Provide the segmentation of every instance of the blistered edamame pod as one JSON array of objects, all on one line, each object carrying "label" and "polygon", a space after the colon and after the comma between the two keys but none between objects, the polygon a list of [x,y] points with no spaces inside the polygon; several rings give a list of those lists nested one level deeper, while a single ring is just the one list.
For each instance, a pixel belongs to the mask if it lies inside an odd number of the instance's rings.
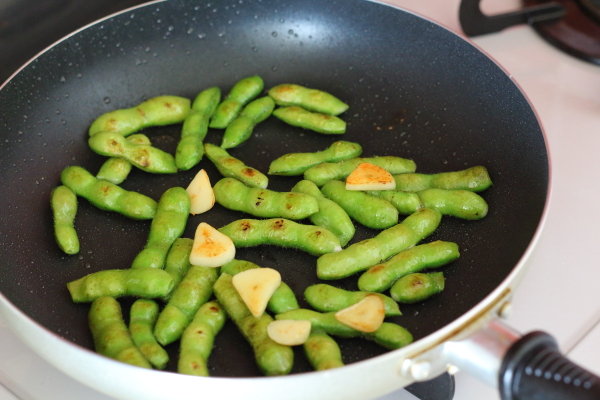
[{"label": "blistered edamame pod", "polygon": [[314,224],[326,228],[337,236],[342,247],[346,245],[351,240],[355,233],[355,228],[352,221],[344,209],[332,200],[326,198],[312,181],[302,180],[295,185],[291,190],[293,192],[305,193],[314,197],[318,203],[319,211],[309,217],[310,221]]},{"label": "blistered edamame pod", "polygon": [[92,136],[101,132],[111,132],[126,136],[139,131],[146,127],[168,125],[182,122],[189,112],[190,108],[190,100],[182,97],[165,95],[167,96],[158,96],[147,100],[134,107],[125,109],[119,109],[104,114],[97,118],[91,125],[89,129],[89,135]]},{"label": "blistered edamame pod", "polygon": [[251,76],[240,80],[234,85],[226,97],[218,106],[210,121],[209,126],[212,128],[223,129],[227,127],[231,121],[235,119],[245,104],[260,94],[264,87],[264,83],[261,77],[257,76]]},{"label": "blistered edamame pod", "polygon": [[256,169],[248,166],[238,159],[233,157],[225,150],[215,145],[206,142],[205,147],[205,151],[207,156],[223,176],[235,178],[249,186],[260,188],[266,188],[268,184],[268,177]]},{"label": "blistered edamame pod", "polygon": [[163,174],[177,172],[177,169],[174,158],[171,154],[166,152],[151,145],[131,143],[125,138],[117,133],[105,132],[101,132],[91,136],[88,140],[88,144],[93,151],[101,155],[111,157],[120,157],[125,159],[135,166],[147,172]]},{"label": "blistered edamame pod", "polygon": [[445,286],[445,280],[443,272],[434,272],[432,273],[415,273],[404,276],[396,281],[390,290],[391,297],[400,303],[416,303],[424,300],[442,291]]},{"label": "blistered edamame pod", "polygon": [[250,219],[243,219],[231,222],[231,223],[220,228],[219,231],[231,238],[236,247],[251,247],[261,245],[274,245],[302,250],[313,255],[320,255],[333,252],[337,252],[341,250],[341,246],[337,237],[332,233],[324,228],[312,225],[306,225],[297,223],[286,219],[277,218],[264,220]]},{"label": "blistered edamame pod", "polygon": [[138,299],[131,306],[130,311],[129,330],[134,343],[149,362],[156,368],[161,369],[165,368],[169,358],[167,353],[157,342],[152,332],[154,324],[157,318],[159,310],[158,304],[154,301],[146,299]]},{"label": "blistered edamame pod", "polygon": [[331,115],[339,115],[348,109],[348,105],[336,97],[324,91],[309,88],[295,84],[280,84],[270,89],[268,93],[275,101],[279,106],[299,106],[305,109]]},{"label": "blistered edamame pod", "polygon": [[[193,240],[189,238],[177,238],[173,243],[167,254],[164,270],[172,276],[174,283],[174,287],[177,287],[182,279],[191,267],[191,264],[189,258],[193,244]],[[171,293],[166,298],[170,297]]]},{"label": "blistered edamame pod", "polygon": [[317,311],[326,312],[338,311],[348,307],[360,301],[369,295],[375,294],[380,297],[384,305],[385,315],[388,317],[402,315],[398,305],[394,299],[379,293],[368,292],[364,291],[351,291],[325,284],[315,284],[307,287],[304,292],[304,297],[308,304]]},{"label": "blistered edamame pod", "polygon": [[[292,290],[285,282],[281,282],[279,287],[275,291],[270,298],[267,306],[268,310],[275,314],[280,313],[299,308],[299,305],[295,294]],[[220,268],[221,273],[226,273],[233,276],[238,273],[249,269],[260,268],[260,266],[249,261],[235,259]]]},{"label": "blistered edamame pod", "polygon": [[232,283],[232,276],[223,272],[214,284],[214,292],[217,299],[226,311],[229,316],[252,347],[257,364],[265,375],[281,375],[289,373],[293,365],[293,361],[294,353],[290,346],[281,345],[270,339],[267,333],[267,326],[274,320],[269,314],[263,313],[261,317],[254,317],[250,312],[237,292]]},{"label": "blistered edamame pod", "polygon": [[308,360],[313,368],[318,371],[340,367],[344,365],[340,348],[335,340],[325,332],[318,330],[312,330],[308,338],[303,345],[304,352]]},{"label": "blistered edamame pod", "polygon": [[156,212],[151,224],[147,241],[145,247],[135,258],[132,263],[132,268],[164,268],[167,255],[171,246],[175,240],[181,236],[185,228],[189,214],[190,206],[190,202],[189,197],[185,189],[181,187],[173,187],[168,189],[164,192],[159,200]]},{"label": "blistered edamame pod", "polygon": [[488,210],[487,202],[478,194],[469,190],[450,190],[433,188],[418,192],[418,195],[424,207],[438,210],[444,215],[470,220],[476,220],[484,218],[487,214]]},{"label": "blistered edamame pod", "polygon": [[[130,173],[132,166],[128,160],[118,157],[111,157],[102,164],[96,176],[99,179],[103,179],[118,185],[124,181]],[[148,137],[143,134],[134,134],[126,138],[128,141],[135,144],[141,144],[150,145],[151,143]]]},{"label": "blistered edamame pod", "polygon": [[380,167],[393,174],[401,174],[415,171],[416,165],[414,161],[409,159],[393,156],[376,156],[378,157],[355,158],[333,163],[321,163],[310,168],[304,172],[304,178],[312,181],[320,186],[331,180],[344,180],[360,163],[369,163]]},{"label": "blistered edamame pod", "polygon": [[175,160],[178,169],[183,170],[189,170],[200,162],[204,154],[204,149],[203,142],[207,134],[209,121],[216,109],[221,97],[221,90],[217,87],[211,87],[200,92],[193,101],[190,112],[183,122],[180,139],[176,149]]},{"label": "blistered edamame pod", "polygon": [[256,125],[263,121],[270,116],[275,106],[274,101],[269,97],[262,97],[251,102],[242,109],[239,116],[228,124],[223,137],[221,147],[226,149],[236,147],[249,139]]},{"label": "blistered edamame pod", "polygon": [[473,167],[458,171],[445,172],[434,174],[408,173],[400,173],[390,172],[393,174],[399,174],[394,176],[396,183],[396,190],[409,191],[416,192],[431,188],[447,189],[451,190],[455,189],[468,190],[478,192],[485,190],[491,186],[492,182],[486,167],[482,166],[475,166]]},{"label": "blistered edamame pod", "polygon": [[436,230],[441,220],[441,215],[438,211],[427,209],[422,209],[407,217],[400,223],[379,233],[374,237],[353,244],[339,252],[321,255],[317,261],[317,274],[320,279],[330,280],[343,278],[364,270],[387,259],[403,250],[413,246]]},{"label": "blistered edamame pod", "polygon": [[159,315],[154,330],[154,334],[160,344],[166,345],[180,338],[184,330],[193,318],[194,315],[203,304],[207,302],[212,294],[212,287],[218,276],[218,272],[217,268],[198,266],[192,266],[176,288],[175,287],[168,302]]},{"label": "blistered edamame pod", "polygon": [[82,167],[76,166],[69,166],[62,171],[61,176],[61,180],[63,184],[71,189],[77,195],[84,198],[97,207],[103,210],[117,212],[130,218],[137,219],[150,219],[154,217],[157,205],[156,201],[140,193],[132,191],[128,191],[107,181],[98,179]]},{"label": "blistered edamame pod", "polygon": [[321,330],[331,335],[345,338],[362,337],[366,339],[371,340],[389,349],[396,349],[404,346],[412,342],[413,338],[409,331],[397,324],[389,322],[384,322],[376,331],[369,333],[359,331],[338,321],[335,316],[336,312],[323,313],[308,309],[298,309],[276,315],[276,320],[284,320],[288,319],[295,320],[309,320],[313,329]]},{"label": "blistered edamame pod", "polygon": [[344,182],[333,180],[325,184],[321,189],[322,193],[328,198],[336,203],[345,210],[350,217],[359,223],[369,228],[376,229],[386,229],[398,223],[399,212],[391,203],[386,200],[373,196],[361,191],[346,190]]},{"label": "blistered edamame pod", "polygon": [[150,364],[135,345],[132,339],[129,331],[124,321],[120,305],[113,297],[101,297],[92,302],[88,317],[88,322],[93,339],[95,348],[98,353],[113,359],[126,363],[145,368],[151,368]]},{"label": "blistered edamame pod", "polygon": [[213,190],[216,202],[226,208],[247,213],[256,217],[269,218],[279,217],[283,218],[296,220],[306,218],[315,213],[319,210],[319,205],[314,197],[302,193],[284,192],[279,192],[266,189],[250,187],[235,179],[226,177],[220,180],[214,185]]},{"label": "blistered edamame pod", "polygon": [[394,205],[400,214],[405,215],[411,214],[424,207],[423,206],[419,197],[416,193],[391,190],[380,190],[376,191],[367,191],[366,193],[370,195],[384,199]]},{"label": "blistered edamame pod", "polygon": [[108,296],[116,298],[126,296],[135,296],[145,298],[158,298],[163,297],[169,293],[173,288],[173,280],[169,274],[163,270],[159,269],[127,269],[123,270],[115,269],[95,272],[73,281],[67,283],[67,288],[71,296],[73,302],[77,303],[93,301],[99,297]]},{"label": "blistered edamame pod", "polygon": [[327,148],[321,151],[301,153],[291,153],[285,154],[272,161],[270,164],[268,173],[274,175],[292,176],[301,175],[308,169],[318,164],[325,162],[336,162],[358,157],[362,152],[362,148],[360,144],[346,141],[336,141]]},{"label": "blistered edamame pod", "polygon": [[460,254],[458,245],[456,243],[443,241],[434,241],[429,243],[418,245],[400,252],[388,260],[380,264],[375,265],[371,267],[359,277],[358,282],[359,289],[364,291],[383,292],[392,286],[395,281],[403,276],[420,271],[427,268],[436,268],[447,264],[459,258]]},{"label": "blistered edamame pod", "polygon": [[215,338],[222,328],[226,320],[226,313],[216,301],[212,301],[206,303],[199,308],[193,319],[185,330],[181,337],[179,356],[177,371],[184,374],[199,376],[209,376],[209,371],[207,363],[212,350]]},{"label": "blistered edamame pod", "polygon": [[80,245],[77,233],[74,226],[74,222],[77,211],[77,198],[74,192],[66,186],[62,185],[55,188],[51,194],[51,207],[53,215],[54,231],[54,237],[60,249],[67,254],[77,254],[80,249]]},{"label": "blistered edamame pod", "polygon": [[290,125],[310,130],[324,134],[344,134],[346,131],[346,122],[338,117],[331,115],[313,112],[297,106],[289,106],[275,109],[272,114],[282,121]]}]

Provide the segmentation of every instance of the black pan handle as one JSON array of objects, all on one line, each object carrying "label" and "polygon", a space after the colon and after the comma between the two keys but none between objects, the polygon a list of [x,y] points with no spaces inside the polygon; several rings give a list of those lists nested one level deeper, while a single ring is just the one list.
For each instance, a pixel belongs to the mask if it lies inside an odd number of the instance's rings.
[{"label": "black pan handle", "polygon": [[600,400],[600,378],[569,360],[561,354],[554,338],[543,332],[533,332],[525,335],[511,345],[502,362],[499,377],[499,387],[502,400]]}]

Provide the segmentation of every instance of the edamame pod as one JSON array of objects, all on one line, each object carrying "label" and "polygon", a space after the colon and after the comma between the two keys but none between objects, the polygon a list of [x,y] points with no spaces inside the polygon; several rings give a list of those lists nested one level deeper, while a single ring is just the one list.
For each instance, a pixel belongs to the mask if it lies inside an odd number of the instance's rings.
[{"label": "edamame pod", "polygon": [[104,114],[97,118],[91,125],[89,129],[89,135],[92,136],[101,132],[111,132],[126,136],[139,131],[146,127],[168,125],[182,122],[189,112],[190,108],[190,100],[182,97],[165,95],[151,98],[132,108],[115,110]]},{"label": "edamame pod", "polygon": [[433,188],[417,192],[424,207],[438,210],[444,215],[470,220],[476,220],[484,218],[487,214],[488,210],[488,206],[486,201],[481,196],[474,192],[467,190],[450,190]]},{"label": "edamame pod", "polygon": [[222,328],[226,320],[226,313],[217,302],[213,301],[206,303],[198,309],[193,319],[184,332],[181,337],[179,357],[177,371],[184,374],[199,376],[209,376],[209,372],[207,363],[212,350],[215,338]]},{"label": "edamame pod", "polygon": [[[106,180],[117,185],[121,183],[126,179],[130,172],[132,167],[131,163],[126,159],[118,157],[111,157],[102,164],[96,176],[99,179]],[[134,134],[127,137],[128,141],[135,144],[141,144],[150,145],[151,143],[148,137],[143,134]]]},{"label": "edamame pod", "polygon": [[190,206],[190,202],[189,197],[185,189],[181,187],[172,187],[164,192],[159,200],[156,212],[151,224],[150,230],[146,244],[144,248],[135,258],[132,263],[132,268],[164,268],[166,258],[170,248],[174,241],[181,236],[185,228],[189,214]]},{"label": "edamame pod", "polygon": [[313,255],[320,255],[333,252],[337,252],[341,250],[341,246],[336,236],[326,229],[312,225],[308,225],[300,224],[290,220],[279,218],[275,219],[258,220],[254,219],[243,219],[235,221],[220,228],[219,231],[231,238],[236,247],[249,247],[261,245],[275,245],[279,246],[299,249]]},{"label": "edamame pod", "polygon": [[155,301],[144,299],[138,299],[131,305],[130,313],[129,330],[133,341],[145,358],[156,368],[161,369],[165,368],[169,358],[167,353],[157,342],[152,332],[153,326],[157,318],[159,310],[158,305]]},{"label": "edamame pod", "polygon": [[424,207],[423,206],[418,194],[411,192],[407,192],[392,190],[380,190],[376,191],[366,191],[367,194],[386,200],[392,204],[397,209],[400,214],[405,215],[411,214]]},{"label": "edamame pod", "polygon": [[159,269],[127,269],[123,270],[115,269],[95,272],[73,281],[67,283],[67,288],[71,296],[73,302],[77,303],[93,301],[99,297],[108,296],[116,298],[126,296],[134,296],[146,298],[156,298],[163,297],[169,293],[173,288],[173,280],[169,274],[163,270]]},{"label": "edamame pod", "polygon": [[97,207],[103,210],[117,212],[130,218],[137,219],[150,219],[154,217],[157,205],[156,201],[140,193],[126,190],[107,181],[98,179],[83,168],[78,166],[69,166],[62,171],[61,176],[61,180],[63,184],[71,189],[77,195],[84,198]]},{"label": "edamame pod", "polygon": [[386,317],[402,315],[398,305],[394,299],[379,293],[368,292],[364,291],[351,291],[339,288],[326,284],[315,284],[307,287],[304,292],[304,297],[310,306],[316,310],[322,312],[331,312],[340,310],[348,307],[360,301],[369,295],[375,294],[380,297],[383,302]]},{"label": "edamame pod", "polygon": [[304,178],[312,181],[320,187],[330,180],[341,180],[346,178],[360,163],[369,163],[380,167],[392,174],[401,174],[415,171],[416,165],[414,161],[409,159],[393,156],[376,156],[378,157],[356,158],[333,163],[321,163],[310,168],[304,172]]},{"label": "edamame pod", "polygon": [[55,188],[51,194],[51,207],[53,216],[54,230],[54,237],[60,249],[65,253],[70,255],[79,253],[80,245],[77,233],[74,227],[74,222],[77,211],[77,198],[74,192],[66,186],[62,185]]},{"label": "edamame pod", "polygon": [[207,302],[212,294],[212,287],[218,276],[218,271],[216,268],[199,266],[192,266],[177,287],[174,289],[168,302],[159,315],[154,330],[154,334],[160,344],[165,345],[173,342],[179,338],[198,310],[203,304]]},{"label": "edamame pod", "polygon": [[320,279],[328,280],[339,279],[355,274],[383,261],[405,249],[413,246],[436,230],[441,220],[441,215],[438,211],[427,209],[422,209],[407,217],[400,223],[379,233],[374,237],[353,244],[339,252],[321,255],[317,261],[317,274]]},{"label": "edamame pod", "polygon": [[281,156],[270,163],[268,174],[276,175],[293,176],[302,174],[308,169],[318,164],[325,162],[337,162],[357,157],[361,155],[362,151],[361,145],[357,143],[345,141],[336,141],[327,148],[320,151],[309,153],[289,153]]},{"label": "edamame pod", "polygon": [[310,130],[324,134],[344,134],[346,131],[346,122],[336,116],[308,111],[308,110],[295,106],[289,106],[275,109],[272,114],[282,121],[290,125]]},{"label": "edamame pod", "polygon": [[179,170],[189,170],[200,162],[204,154],[204,149],[203,142],[207,134],[209,121],[219,103],[221,96],[221,90],[217,87],[211,87],[200,92],[193,101],[190,112],[183,122],[180,139],[177,146],[175,156],[175,161],[176,165]]},{"label": "edamame pod", "polygon": [[228,124],[223,137],[221,147],[226,149],[235,147],[241,144],[250,138],[255,126],[270,116],[275,106],[274,101],[269,97],[262,97],[251,102],[242,109],[239,116]]},{"label": "edamame pod", "polygon": [[436,268],[447,264],[459,258],[460,254],[458,245],[452,242],[438,241],[428,243],[419,245],[400,252],[385,262],[371,267],[359,277],[358,282],[359,289],[364,291],[383,292],[392,286],[394,282],[403,276],[420,271],[427,268]]},{"label": "edamame pod", "polygon": [[442,291],[445,286],[445,280],[443,272],[435,272],[433,273],[415,273],[404,276],[396,281],[390,290],[391,296],[398,302],[411,304],[422,301]]},{"label": "edamame pod", "polygon": [[273,98],[278,105],[283,106],[299,106],[308,110],[331,115],[338,115],[344,112],[348,109],[348,105],[336,97],[324,91],[309,88],[295,84],[281,84],[271,88],[268,92],[269,96]]},{"label": "edamame pod", "polygon": [[113,297],[101,297],[92,302],[88,317],[88,322],[93,339],[95,348],[98,353],[116,360],[133,365],[145,368],[151,368],[151,366],[139,350],[134,344],[128,329],[123,319],[121,308],[118,302]]},{"label": "edamame pod", "polygon": [[231,121],[235,119],[244,105],[261,93],[264,87],[264,83],[261,77],[257,76],[251,76],[240,80],[236,83],[223,101],[218,106],[208,125],[212,128],[223,129],[227,127]]},{"label": "edamame pod", "polygon": [[249,186],[260,188],[266,188],[268,184],[268,177],[256,169],[248,166],[238,159],[233,157],[225,150],[215,145],[206,142],[205,147],[206,155],[224,177],[230,177],[235,178]]},{"label": "edamame pod", "polygon": [[338,204],[353,219],[366,227],[374,229],[386,229],[398,223],[398,210],[391,203],[386,200],[373,196],[361,191],[346,190],[344,182],[334,180],[326,183],[321,189],[324,196]]},{"label": "edamame pod", "polygon": [[485,190],[491,186],[492,182],[486,167],[482,166],[476,166],[459,171],[445,172],[434,174],[406,173],[389,172],[393,174],[399,174],[394,176],[397,190],[416,192],[431,188],[446,189],[452,190],[455,189],[468,190],[478,192]]},{"label": "edamame pod", "polygon": [[226,177],[217,182],[214,186],[213,189],[217,203],[226,208],[247,213],[257,217],[270,218],[278,217],[296,220],[306,218],[315,213],[319,210],[319,205],[314,197],[302,193],[284,192],[278,192],[267,189],[248,187],[243,183],[235,179]]},{"label": "edamame pod", "polygon": [[135,166],[147,172],[163,174],[177,172],[175,161],[172,155],[151,145],[132,143],[118,133],[106,132],[101,132],[92,136],[88,139],[88,143],[91,149],[98,154],[110,157],[120,157],[125,159]]},{"label": "edamame pod", "polygon": [[323,331],[313,329],[303,346],[304,351],[307,358],[313,368],[318,371],[340,367],[344,365],[342,358],[340,347],[334,339]]},{"label": "edamame pod", "polygon": [[302,180],[295,185],[291,190],[293,192],[305,193],[314,197],[318,203],[319,211],[309,217],[310,221],[315,225],[323,227],[335,234],[338,238],[342,247],[346,245],[351,240],[355,233],[355,228],[353,223],[345,210],[332,200],[326,198],[312,181]]},{"label": "edamame pod", "polygon": [[214,284],[214,292],[217,299],[226,311],[229,316],[252,347],[257,364],[264,374],[269,376],[286,374],[290,372],[293,365],[293,360],[294,354],[291,347],[279,344],[270,339],[267,333],[267,326],[274,320],[269,314],[263,313],[261,317],[254,317],[250,312],[240,297],[232,283],[232,276],[223,272]]},{"label": "edamame pod", "polygon": [[[173,243],[167,254],[164,270],[172,276],[174,283],[174,287],[177,287],[182,279],[191,267],[191,264],[189,258],[193,244],[193,240],[189,238],[177,238]],[[166,298],[170,297],[171,293]]]}]

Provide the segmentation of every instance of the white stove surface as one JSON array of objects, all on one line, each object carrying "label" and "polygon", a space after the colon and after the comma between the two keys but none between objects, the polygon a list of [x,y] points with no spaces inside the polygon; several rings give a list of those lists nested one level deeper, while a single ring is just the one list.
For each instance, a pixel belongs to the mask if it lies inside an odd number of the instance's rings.
[{"label": "white stove surface", "polygon": [[[548,219],[538,245],[529,262],[528,270],[514,297],[512,314],[507,322],[519,331],[544,330],[555,336],[563,350],[574,360],[600,375],[600,246],[598,231],[600,224],[598,201],[600,197],[600,163],[596,157],[600,148],[600,67],[572,58],[549,45],[528,26],[517,26],[498,33],[476,38],[472,41],[498,62],[525,92],[536,110],[545,129],[549,145],[552,167],[552,189]],[[53,400],[113,400],[67,377],[29,350],[0,320],[0,400]],[[458,18],[459,0],[386,0],[391,4],[405,8],[432,19],[461,34]],[[456,375],[456,400],[500,399],[496,391],[464,373]],[[483,11],[491,13],[516,9],[519,1],[489,0],[483,2]],[[415,398],[404,392],[384,397],[387,400],[407,400]]]}]

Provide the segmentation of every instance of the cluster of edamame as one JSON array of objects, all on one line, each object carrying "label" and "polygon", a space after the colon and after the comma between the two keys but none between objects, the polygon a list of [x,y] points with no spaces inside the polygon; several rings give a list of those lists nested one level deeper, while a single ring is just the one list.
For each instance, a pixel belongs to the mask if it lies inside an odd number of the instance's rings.
[{"label": "cluster of edamame", "polygon": [[[314,152],[283,154],[271,162],[267,175],[227,152],[249,140],[255,127],[271,115],[290,125],[326,134],[344,134],[347,125],[338,116],[349,108],[347,104],[327,92],[294,84],[275,85],[263,97],[264,81],[257,75],[238,80],[222,101],[218,86],[202,90],[193,101],[179,96],[157,96],[134,107],[107,112],[95,120],[89,128],[89,147],[96,153],[108,157],[96,176],[79,166],[69,166],[61,173],[61,184],[51,194],[55,238],[63,253],[76,254],[81,246],[74,227],[79,196],[103,210],[116,212],[131,218],[151,220],[147,241],[128,269],[100,270],[66,284],[73,302],[91,302],[89,324],[98,353],[142,367],[165,369],[170,357],[163,347],[179,341],[179,356],[176,368],[181,374],[210,375],[209,359],[215,339],[229,318],[246,339],[254,353],[256,363],[266,376],[286,374],[292,370],[295,355],[290,346],[275,342],[267,333],[267,327],[273,320],[303,320],[311,322],[311,333],[302,346],[308,361],[316,371],[343,366],[343,354],[335,338],[363,337],[391,350],[408,345],[414,338],[405,327],[387,320],[374,332],[362,332],[339,321],[334,314],[374,294],[382,300],[386,319],[402,316],[399,304],[421,302],[444,289],[444,275],[441,271],[430,272],[459,258],[458,244],[439,240],[420,244],[439,227],[443,215],[470,220],[482,219],[488,213],[487,203],[478,193],[492,186],[486,167],[478,166],[459,171],[430,174],[417,173],[415,161],[397,156],[363,156],[361,144],[340,140]],[[272,245],[303,251],[316,257],[316,276],[331,283],[314,284],[304,289],[303,298],[312,309],[302,308],[293,290],[283,281],[268,301],[267,311],[259,317],[252,315],[232,283],[234,274],[261,267],[239,258],[217,268],[190,264],[193,240],[182,236],[190,217],[190,200],[184,187],[173,187],[165,191],[158,201],[120,187],[134,166],[147,173],[165,174],[193,168],[202,161],[204,154],[223,176],[213,187],[216,202],[223,207],[256,217],[239,219],[219,228],[220,232],[230,237],[237,248]],[[347,190],[343,181],[360,163],[372,163],[394,175],[395,190],[363,191]],[[152,145],[148,136],[135,133],[147,127],[181,123],[181,136],[174,156]],[[302,178],[287,193],[268,189],[269,174]],[[357,224],[381,231],[366,240],[352,242]],[[131,307],[127,326],[117,299],[128,295],[138,298]],[[356,291],[341,289],[330,282],[359,274]],[[203,143],[210,129],[223,129],[222,145]]]}]

